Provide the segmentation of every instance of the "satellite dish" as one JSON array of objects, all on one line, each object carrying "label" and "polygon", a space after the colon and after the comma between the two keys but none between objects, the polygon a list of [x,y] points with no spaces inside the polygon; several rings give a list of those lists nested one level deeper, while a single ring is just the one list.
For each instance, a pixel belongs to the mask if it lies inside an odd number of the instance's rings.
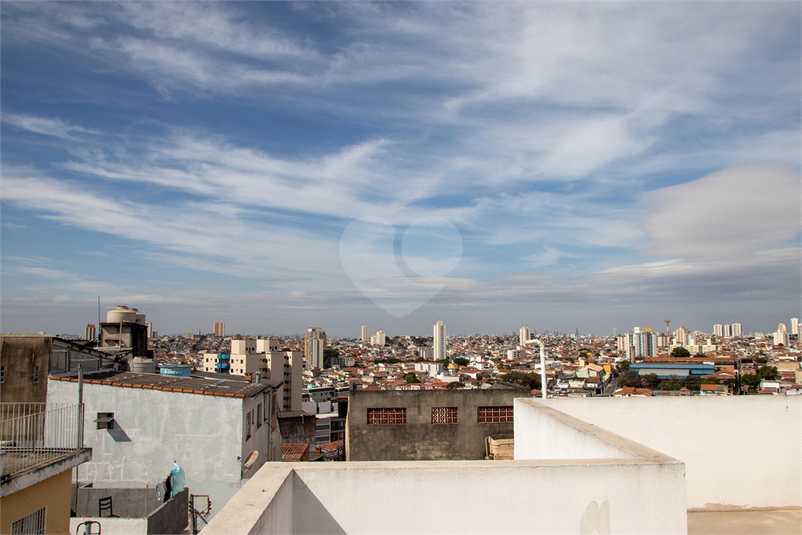
[{"label": "satellite dish", "polygon": [[253,451],[249,457],[246,461],[243,466],[243,470],[246,471],[250,469],[253,465],[258,457],[258,451]]}]

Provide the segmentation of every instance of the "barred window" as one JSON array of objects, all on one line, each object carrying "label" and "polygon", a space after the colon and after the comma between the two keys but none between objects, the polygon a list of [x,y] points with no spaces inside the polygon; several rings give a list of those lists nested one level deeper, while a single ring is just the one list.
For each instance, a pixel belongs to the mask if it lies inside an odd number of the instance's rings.
[{"label": "barred window", "polygon": [[478,423],[509,423],[513,422],[513,406],[497,406],[495,407],[478,407]]},{"label": "barred window", "polygon": [[10,533],[14,535],[18,534],[23,535],[42,535],[45,533],[46,517],[46,507],[38,510],[12,523],[10,529]]},{"label": "barred window", "polygon": [[406,412],[406,408],[367,408],[368,425],[403,425],[407,423]]},{"label": "barred window", "polygon": [[433,407],[431,410],[432,424],[456,424],[458,420],[458,411],[457,407]]}]

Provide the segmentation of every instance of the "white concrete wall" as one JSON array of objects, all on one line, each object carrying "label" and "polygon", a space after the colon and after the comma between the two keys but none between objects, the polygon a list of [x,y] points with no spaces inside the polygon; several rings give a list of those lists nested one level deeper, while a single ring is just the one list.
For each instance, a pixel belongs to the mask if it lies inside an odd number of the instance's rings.
[{"label": "white concrete wall", "polygon": [[602,398],[562,398],[546,400],[545,404],[640,443],[685,462],[687,474],[688,509],[720,506],[737,508],[802,506],[802,439],[800,432],[802,417],[802,396],[743,396],[721,397],[702,397]]},{"label": "white concrete wall", "polygon": [[530,404],[531,399],[523,398],[514,400],[514,432],[516,439],[514,447],[514,456],[516,460],[559,459],[597,459],[634,458],[634,454],[613,443],[604,440],[604,436],[594,436],[591,432],[598,431],[584,422],[569,417],[567,422],[558,420]]},{"label": "white concrete wall", "polygon": [[[236,458],[243,455],[243,399],[237,398],[179,393],[84,383],[85,421],[85,446],[92,448],[92,461],[77,467],[77,479],[83,482],[95,482],[98,487],[152,487],[168,476],[175,460],[185,472],[187,485],[194,494],[209,494],[213,503],[213,515],[241,488],[241,461]],[[76,402],[78,383],[50,380],[48,384],[48,401],[52,403]],[[98,430],[94,421],[98,412],[114,412],[115,430]]]},{"label": "white concrete wall", "polygon": [[[226,509],[203,531],[207,535],[230,533],[314,533],[339,534],[424,532],[429,533],[681,533],[687,532],[682,464],[633,463],[629,460],[616,461],[600,460],[592,463],[573,463],[562,461],[462,461],[311,463],[284,463],[280,465],[266,465],[247,484]],[[293,480],[294,491],[291,499],[277,489]],[[292,509],[292,529],[287,529],[287,505]]]}]

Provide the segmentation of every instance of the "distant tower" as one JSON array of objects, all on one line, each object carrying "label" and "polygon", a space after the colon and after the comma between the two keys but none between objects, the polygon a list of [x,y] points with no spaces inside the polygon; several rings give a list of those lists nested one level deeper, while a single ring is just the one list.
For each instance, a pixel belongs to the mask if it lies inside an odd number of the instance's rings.
[{"label": "distant tower", "polygon": [[436,325],[434,325],[433,332],[433,338],[434,360],[436,361],[444,359],[447,357],[446,352],[446,327],[442,321],[438,321]]},{"label": "distant tower", "polygon": [[715,324],[713,327],[713,333],[715,336],[722,337],[723,335],[723,325],[721,324]]},{"label": "distant tower", "polygon": [[380,329],[376,332],[374,336],[371,337],[369,341],[370,341],[371,345],[384,346],[386,342],[386,335],[384,331]]},{"label": "distant tower", "polygon": [[732,338],[733,334],[732,329],[732,325],[730,324],[726,324],[722,327],[724,327],[724,337],[727,338]]},{"label": "distant tower", "polygon": [[85,334],[85,338],[88,342],[89,341],[95,340],[96,336],[96,326],[93,324],[88,324],[86,327]]},{"label": "distant tower", "polygon": [[369,342],[371,337],[370,338],[370,333],[369,326],[364,324],[361,328],[361,341],[364,342]]},{"label": "distant tower", "polygon": [[739,323],[734,323],[731,325],[732,331],[732,336],[738,338],[742,337],[743,336],[742,331],[742,325]]},{"label": "distant tower", "polygon": [[780,323],[778,326],[778,331],[787,332],[788,332],[788,328],[787,324],[783,323]]},{"label": "distant tower", "polygon": [[519,345],[524,346],[525,342],[531,339],[531,333],[529,327],[524,325],[520,328],[519,337]]},{"label": "distant tower", "polygon": [[304,354],[306,361],[306,370],[320,369],[324,369],[324,351],[326,347],[327,340],[325,331],[321,328],[309,328],[305,338],[305,347]]},{"label": "distant tower", "polygon": [[215,337],[224,337],[225,335],[225,323],[223,322],[214,322],[213,328],[213,332]]},{"label": "distant tower", "polygon": [[799,335],[800,319],[795,317],[791,319],[791,330],[790,334],[793,335]]}]

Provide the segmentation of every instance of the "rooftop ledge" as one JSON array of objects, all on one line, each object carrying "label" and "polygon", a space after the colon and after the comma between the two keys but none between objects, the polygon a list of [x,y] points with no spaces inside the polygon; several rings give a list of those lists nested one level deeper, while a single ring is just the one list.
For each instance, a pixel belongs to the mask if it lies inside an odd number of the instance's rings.
[{"label": "rooftop ledge", "polygon": [[[400,461],[325,463],[267,463],[256,473],[203,530],[208,535],[228,533],[409,533],[411,523],[418,524],[414,530],[429,533],[594,533],[687,533],[684,463],[652,449],[528,399],[523,407],[516,399],[516,461]],[[558,437],[562,444],[574,441],[579,445],[561,458],[520,459],[518,451],[538,452],[538,447],[526,449],[527,442],[539,442],[538,437]],[[518,432],[518,421],[528,422],[529,440]]]}]

